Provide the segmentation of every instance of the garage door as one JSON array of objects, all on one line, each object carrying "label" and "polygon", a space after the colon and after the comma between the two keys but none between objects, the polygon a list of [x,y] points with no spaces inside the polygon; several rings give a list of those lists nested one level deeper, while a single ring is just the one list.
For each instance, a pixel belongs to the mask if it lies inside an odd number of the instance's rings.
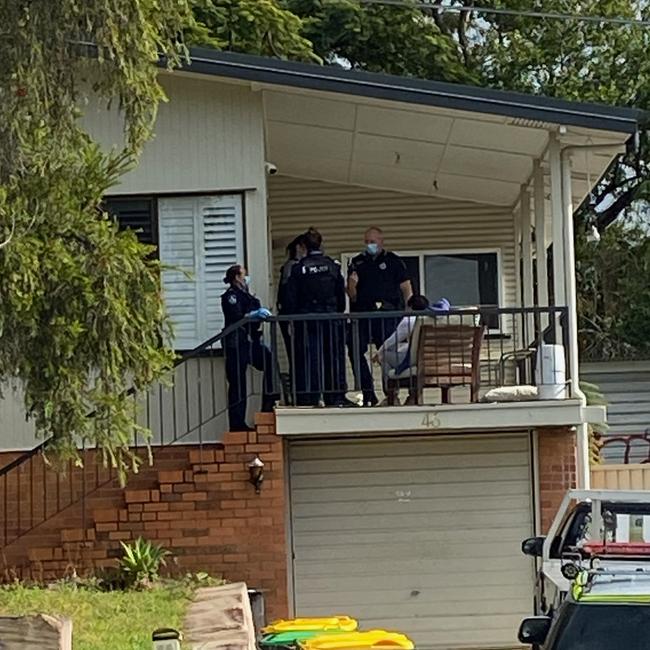
[{"label": "garage door", "polygon": [[533,565],[520,552],[521,541],[533,532],[529,436],[521,434],[499,436],[468,436],[292,443],[290,449],[292,527],[293,531],[295,612],[305,616],[343,613],[358,617],[364,626],[397,629],[411,635],[420,648],[516,648],[516,632],[521,619],[532,611]]}]

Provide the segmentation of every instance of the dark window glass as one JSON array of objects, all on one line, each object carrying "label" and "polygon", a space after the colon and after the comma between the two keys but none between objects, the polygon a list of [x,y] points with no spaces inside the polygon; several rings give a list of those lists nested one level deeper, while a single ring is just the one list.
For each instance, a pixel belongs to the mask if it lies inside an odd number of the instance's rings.
[{"label": "dark window glass", "polygon": [[550,650],[647,650],[650,646],[650,606],[631,604],[618,605],[600,604],[566,604],[559,616],[558,621],[546,646]]},{"label": "dark window glass", "polygon": [[138,239],[143,243],[156,245],[158,240],[155,213],[155,199],[145,197],[136,197],[112,198],[105,198],[103,207],[107,212],[115,217],[121,229],[130,229],[136,232]]},{"label": "dark window glass", "polygon": [[401,258],[406,266],[409,278],[412,284],[413,292],[417,294],[421,293],[421,285],[419,269],[419,256],[406,256]]},{"label": "dark window glass", "polygon": [[499,301],[498,284],[498,261],[496,253],[471,253],[467,254],[427,255],[424,260],[427,296],[431,302],[435,302],[445,297],[455,306],[498,306]]}]

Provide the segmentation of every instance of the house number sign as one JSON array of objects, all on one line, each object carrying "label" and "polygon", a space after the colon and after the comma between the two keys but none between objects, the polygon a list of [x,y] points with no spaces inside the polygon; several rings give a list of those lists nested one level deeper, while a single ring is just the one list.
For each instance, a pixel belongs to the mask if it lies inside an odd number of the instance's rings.
[{"label": "house number sign", "polygon": [[422,421],[422,426],[428,429],[437,429],[441,427],[441,421],[436,413],[427,413],[424,417]]}]

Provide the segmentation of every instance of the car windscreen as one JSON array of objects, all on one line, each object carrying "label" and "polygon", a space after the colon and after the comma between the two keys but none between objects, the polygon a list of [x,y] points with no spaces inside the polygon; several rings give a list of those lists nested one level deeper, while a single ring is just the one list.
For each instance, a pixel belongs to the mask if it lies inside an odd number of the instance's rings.
[{"label": "car windscreen", "polygon": [[567,604],[560,615],[546,647],[552,650],[648,650],[650,646],[650,605],[626,604]]}]

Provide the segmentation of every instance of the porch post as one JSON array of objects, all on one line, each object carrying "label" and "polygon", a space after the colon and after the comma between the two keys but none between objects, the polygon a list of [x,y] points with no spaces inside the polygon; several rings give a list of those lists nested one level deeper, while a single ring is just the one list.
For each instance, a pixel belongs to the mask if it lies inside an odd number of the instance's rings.
[{"label": "porch post", "polygon": [[[533,306],[534,298],[533,275],[532,242],[531,203],[531,196],[527,186],[522,186],[520,206],[520,210],[522,229],[522,247],[523,269],[522,279],[523,285],[523,308],[529,308]],[[526,334],[524,343],[527,344],[532,338],[532,334],[534,326],[534,320],[532,314],[523,319],[526,325]]]},{"label": "porch post", "polygon": [[[578,332],[577,297],[575,265],[574,227],[571,164],[570,156],[565,152],[561,157],[563,201],[563,227],[565,251],[566,291],[566,303],[568,307],[568,323],[569,365],[571,376],[571,397],[580,398],[584,404],[585,398],[579,386],[579,355]],[[576,471],[577,488],[588,489],[590,485],[589,450],[589,431],[587,423],[582,423],[577,426],[576,437],[577,456]]]},{"label": "porch post", "polygon": [[556,135],[552,133],[549,144],[549,160],[551,188],[552,243],[553,247],[553,306],[566,306],[565,276],[565,266],[563,220],[562,173],[561,151],[560,144]]},{"label": "porch post", "polygon": [[[513,223],[515,250],[515,276],[516,284],[515,307],[520,307],[522,304],[522,289],[521,266],[522,253],[521,244],[521,207],[516,207],[513,213]],[[521,194],[520,196],[520,203],[521,201]]]},{"label": "porch post", "polygon": [[535,230],[536,266],[537,274],[537,306],[545,307],[549,305],[547,269],[546,243],[546,209],[544,191],[544,175],[540,161],[535,161],[534,168],[534,196]]}]

